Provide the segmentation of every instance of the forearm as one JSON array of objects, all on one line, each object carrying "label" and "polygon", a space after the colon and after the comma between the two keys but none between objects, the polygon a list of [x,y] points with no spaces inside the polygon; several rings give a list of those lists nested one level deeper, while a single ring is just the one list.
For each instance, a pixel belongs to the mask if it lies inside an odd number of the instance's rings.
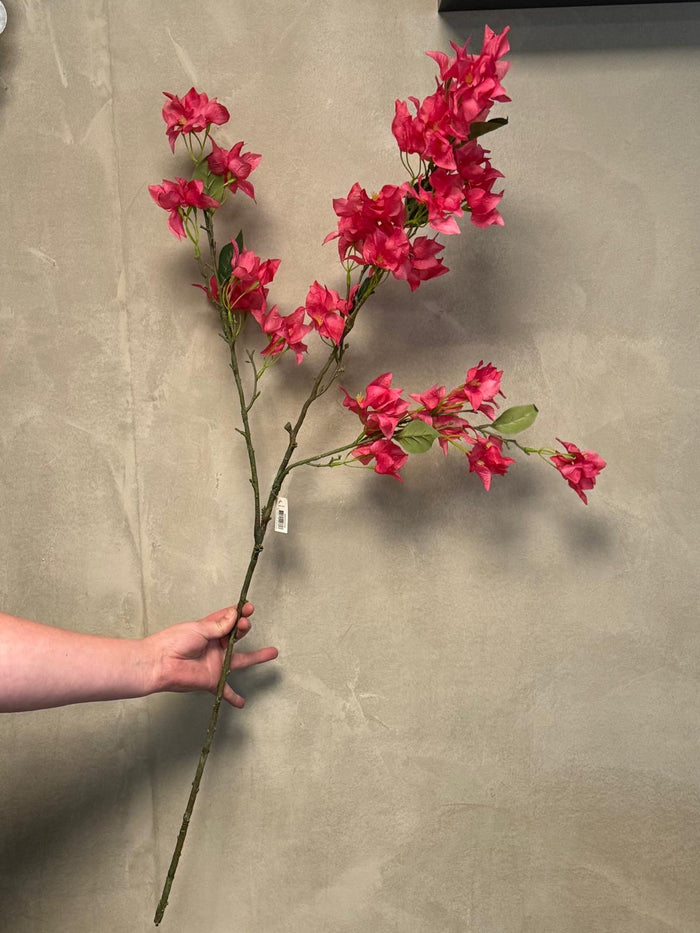
[{"label": "forearm", "polygon": [[67,631],[0,613],[0,712],[14,712],[40,709],[91,701],[129,698],[143,696],[154,691],[153,674],[153,659],[149,657],[150,643],[148,639],[139,640],[107,638]]}]

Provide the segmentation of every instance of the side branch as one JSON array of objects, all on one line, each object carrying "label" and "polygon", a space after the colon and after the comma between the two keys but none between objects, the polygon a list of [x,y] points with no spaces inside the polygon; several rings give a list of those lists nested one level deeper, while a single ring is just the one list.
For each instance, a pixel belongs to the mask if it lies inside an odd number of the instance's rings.
[{"label": "side branch", "polygon": [[257,543],[260,526],[260,495],[256,459],[248,415],[255,397],[255,387],[251,402],[247,405],[235,348],[235,341],[231,341],[230,345],[231,368],[233,372],[238,394],[243,426],[243,434],[245,441],[248,455],[251,477],[250,477],[254,495],[254,539]]}]

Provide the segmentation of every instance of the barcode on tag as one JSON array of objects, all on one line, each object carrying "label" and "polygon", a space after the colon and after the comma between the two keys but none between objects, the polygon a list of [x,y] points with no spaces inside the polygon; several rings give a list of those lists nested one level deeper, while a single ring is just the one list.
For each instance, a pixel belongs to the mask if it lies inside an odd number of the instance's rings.
[{"label": "barcode on tag", "polygon": [[278,497],[275,506],[275,532],[288,533],[288,503],[286,498],[282,497]]}]

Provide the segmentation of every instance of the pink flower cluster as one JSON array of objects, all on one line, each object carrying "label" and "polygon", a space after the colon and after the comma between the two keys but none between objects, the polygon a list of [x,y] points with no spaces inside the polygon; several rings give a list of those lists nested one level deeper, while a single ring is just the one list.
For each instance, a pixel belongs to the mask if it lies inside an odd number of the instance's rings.
[{"label": "pink flower cluster", "polygon": [[483,360],[467,371],[464,383],[447,392],[444,386],[434,386],[425,393],[410,396],[422,406],[412,413],[412,417],[429,423],[438,433],[438,441],[445,455],[450,443],[471,446],[467,454],[470,472],[476,472],[481,480],[485,489],[489,491],[492,475],[504,475],[509,465],[516,461],[502,455],[502,438],[481,432],[462,416],[465,411],[486,416],[490,420],[495,419],[496,395],[502,395],[501,380],[503,373],[490,363],[484,365]]},{"label": "pink flower cluster", "polygon": [[431,426],[445,454],[451,442],[467,453],[470,471],[478,473],[485,488],[489,489],[492,475],[504,473],[513,460],[501,455],[502,439],[479,430],[463,417],[465,412],[480,413],[493,420],[496,395],[501,394],[500,383],[502,373],[489,363],[485,365],[481,362],[468,371],[464,383],[447,392],[445,386],[433,386],[424,393],[408,395],[419,404],[417,408],[409,410],[410,402],[402,397],[402,390],[391,387],[392,373],[384,373],[368,385],[364,393],[352,398],[343,388],[344,397],[343,405],[359,416],[367,441],[352,450],[351,456],[366,465],[375,459],[375,472],[400,478],[399,471],[408,458],[396,440],[401,440],[401,428],[411,421],[421,421]]},{"label": "pink flower cluster", "polygon": [[371,197],[355,182],[346,198],[333,199],[333,208],[339,218],[338,229],[327,236],[324,243],[337,238],[341,261],[373,266],[390,271],[395,278],[407,281],[413,292],[422,282],[450,271],[436,255],[445,248],[433,239],[423,236],[410,239],[405,229],[407,214],[405,199],[413,190],[407,182],[399,186],[385,185],[378,194]]},{"label": "pink flower cluster", "polygon": [[480,227],[504,223],[497,209],[502,193],[493,193],[494,182],[503,175],[492,167],[485,150],[473,138],[474,125],[484,123],[494,101],[509,101],[501,84],[509,65],[499,60],[508,52],[507,28],[498,36],[487,27],[482,52],[474,56],[452,43],[456,55],[451,58],[439,52],[427,53],[438,63],[440,74],[436,91],[421,101],[410,97],[416,112],[412,116],[406,101],[396,101],[392,131],[402,152],[419,154],[421,173],[402,185],[384,185],[379,192],[371,196],[356,182],[346,198],[333,199],[333,207],[338,219],[337,229],[329,234],[323,242],[337,239],[341,261],[388,270],[396,279],[405,280],[414,291],[423,282],[449,271],[438,255],[445,248],[434,238],[413,235],[418,227],[428,223],[434,230],[447,234],[460,233],[455,217],[462,216],[465,207],[470,211],[472,223]]},{"label": "pink flower cluster", "polygon": [[184,221],[189,215],[192,208],[207,209],[214,209],[220,206],[219,202],[205,194],[203,190],[203,182],[199,180],[186,181],[184,178],[176,177],[175,181],[163,180],[163,184],[149,186],[149,192],[155,203],[169,212],[169,219],[168,224],[171,231],[179,240],[186,237]]},{"label": "pink flower cluster", "polygon": [[261,261],[251,250],[239,249],[238,244],[232,240],[230,246],[232,251],[229,268],[220,290],[216,275],[211,275],[208,287],[197,284],[194,286],[203,290],[212,302],[217,303],[221,301],[226,310],[244,313],[264,313],[267,307],[268,286],[272,281],[280,265],[279,259]]},{"label": "pink flower cluster", "polygon": [[[416,236],[418,228],[428,225],[441,234],[459,234],[457,219],[467,210],[478,228],[504,223],[497,209],[502,195],[492,190],[501,173],[494,169],[476,138],[506,122],[487,119],[494,102],[508,101],[502,82],[509,65],[501,60],[508,51],[507,26],[500,35],[486,27],[482,51],[474,55],[452,42],[453,57],[437,51],[427,53],[438,65],[435,91],[422,100],[396,101],[392,130],[402,154],[419,156],[419,168],[412,170],[409,157],[402,160],[411,173],[411,180],[400,185],[387,184],[371,196],[356,182],[346,197],[332,200],[338,226],[323,241],[338,240],[338,253],[349,277],[346,297],[314,280],[302,305],[286,316],[268,304],[268,288],[281,264],[279,259],[262,260],[233,239],[213,260],[217,269],[202,289],[228,318],[231,340],[240,333],[232,318],[248,316],[256,321],[269,342],[261,354],[273,358],[290,349],[299,364],[308,348],[304,340],[314,330],[323,341],[341,348],[353,315],[382,278],[376,271],[389,272],[415,291],[421,283],[449,272],[439,255],[445,247],[434,237]],[[464,382],[448,392],[445,386],[434,385],[421,394],[408,394],[416,407],[393,385],[391,371],[379,376],[354,398],[344,389],[343,405],[359,417],[363,431],[348,457],[398,479],[410,453],[426,451],[436,439],[445,455],[451,445],[465,453],[470,468],[488,491],[493,475],[504,475],[514,460],[503,453],[504,443],[520,445],[500,435],[516,433],[533,423],[535,406],[519,406],[496,418],[503,372],[482,360],[467,371]],[[220,207],[227,191],[256,195],[248,178],[261,161],[260,153],[243,152],[243,141],[226,150],[210,137],[211,126],[226,124],[230,113],[221,103],[191,88],[183,98],[167,93],[162,113],[172,151],[180,135],[196,164],[193,181],[179,177],[148,188],[154,201],[169,214],[169,228],[178,239],[191,237],[199,258],[197,210],[211,211]],[[546,456],[584,502],[606,462],[594,451],[582,451],[573,443],[560,441],[564,452],[523,447],[524,452]],[[355,267],[363,267],[360,283],[350,287],[350,275]],[[481,415],[494,424],[471,424],[474,415]],[[523,425],[523,409],[532,409],[532,418]],[[205,140],[211,139],[211,152],[204,157]]]},{"label": "pink flower cluster", "polygon": [[226,123],[231,118],[227,109],[215,99],[210,100],[206,94],[200,94],[192,87],[182,99],[165,91],[164,94],[169,101],[163,106],[162,115],[166,125],[166,133],[173,153],[178,136],[183,134],[196,133],[206,130],[211,124],[221,125]]},{"label": "pink flower cluster", "polygon": [[206,293],[212,302],[220,303],[226,311],[240,315],[249,314],[260,326],[263,332],[270,340],[263,352],[264,356],[276,356],[289,348],[295,353],[298,364],[302,359],[302,354],[309,348],[303,343],[304,337],[314,328],[304,323],[304,307],[286,316],[280,315],[277,306],[267,307],[268,289],[280,265],[280,259],[261,260],[252,250],[240,249],[235,241],[231,241],[230,269],[220,287],[215,275],[211,276],[208,287],[196,285]]},{"label": "pink flower cluster", "polygon": [[352,456],[364,465],[368,465],[374,460],[374,470],[378,474],[394,476],[397,480],[402,481],[399,471],[408,459],[408,455],[396,444],[392,440],[381,438],[357,447],[352,451]]},{"label": "pink flower cluster", "polygon": [[320,285],[316,280],[308,291],[304,307],[314,327],[322,338],[326,338],[335,344],[339,344],[345,329],[347,316],[352,309],[354,298],[359,286],[353,286],[347,300],[341,299],[337,291]]},{"label": "pink flower cluster", "polygon": [[229,271],[220,287],[216,276],[212,274],[206,287],[195,283],[195,287],[202,289],[213,303],[220,303],[227,311],[238,314],[248,314],[255,319],[270,340],[262,354],[266,356],[276,356],[289,349],[294,352],[299,364],[308,348],[303,339],[314,330],[322,337],[337,345],[341,341],[357,290],[357,285],[351,289],[347,300],[341,298],[337,291],[328,288],[315,281],[310,287],[304,304],[285,317],[279,313],[277,306],[267,307],[268,289],[280,265],[280,259],[261,260],[252,250],[240,249],[235,241],[230,241],[232,251]]},{"label": "pink flower cluster", "polygon": [[[211,99],[191,88],[183,98],[164,92],[168,100],[161,113],[166,124],[166,133],[173,153],[178,137],[204,131],[208,134],[212,124],[221,125],[227,123],[230,117],[228,110],[215,99]],[[148,187],[155,202],[169,212],[169,226],[174,235],[180,239],[186,236],[184,224],[192,208],[206,210],[221,207],[220,202],[204,193],[204,182],[198,178],[189,182],[177,177],[175,181],[164,180],[162,185]],[[210,174],[223,177],[226,187],[233,194],[239,189],[254,200],[254,188],[247,178],[260,162],[261,154],[242,152],[243,142],[236,143],[229,151],[219,146],[211,138],[212,150],[206,160]]]},{"label": "pink flower cluster", "polygon": [[501,173],[491,167],[486,151],[473,139],[474,124],[484,123],[494,102],[509,101],[501,82],[510,65],[500,60],[508,51],[507,28],[498,36],[486,26],[482,51],[478,54],[467,54],[468,42],[462,48],[451,42],[455,57],[449,57],[441,52],[427,52],[438,63],[440,75],[435,92],[421,101],[413,97],[409,98],[415,110],[413,116],[406,101],[396,101],[392,131],[402,152],[419,154],[423,171],[416,184],[415,198],[427,207],[430,226],[446,234],[460,232],[453,215],[461,216],[464,204],[471,213],[471,222],[480,227],[504,223],[496,207],[503,195],[492,190]]},{"label": "pink flower cluster", "polygon": [[475,366],[469,369],[463,384],[454,388],[448,394],[444,386],[434,386],[421,395],[411,394],[411,398],[418,402],[421,407],[412,414],[416,419],[421,420],[435,428],[439,435],[438,440],[443,451],[446,455],[450,441],[464,440],[468,443],[473,443],[469,432],[474,430],[471,426],[461,415],[467,403],[471,412],[485,415],[489,420],[493,420],[495,416],[494,408],[499,407],[495,399],[498,394],[504,397],[500,387],[503,371],[499,371],[491,363],[484,365],[483,360]]},{"label": "pink flower cluster", "polygon": [[247,181],[248,177],[261,161],[262,155],[254,153],[245,153],[241,151],[244,144],[242,141],[237,143],[229,150],[219,147],[212,138],[212,152],[207,158],[207,163],[212,174],[224,177],[228,182],[228,187],[231,193],[235,193],[239,189],[254,200],[254,189],[251,183]]},{"label": "pink flower cluster", "polygon": [[408,411],[409,403],[401,397],[403,389],[391,389],[393,374],[389,372],[379,376],[367,386],[365,394],[352,397],[342,388],[345,397],[343,405],[358,415],[364,427],[364,433],[368,442],[353,448],[351,455],[365,465],[375,461],[374,472],[393,476],[401,482],[399,471],[408,458],[400,446],[391,440],[398,426]]},{"label": "pink flower cluster", "polygon": [[277,306],[263,312],[253,312],[253,316],[269,339],[268,345],[262,352],[262,356],[277,356],[289,348],[294,352],[298,364],[302,362],[303,354],[309,349],[303,341],[307,334],[313,330],[312,326],[305,323],[305,316],[303,307],[297,309],[289,315],[283,316],[278,313]]},{"label": "pink flower cluster", "polygon": [[352,397],[341,387],[345,397],[342,405],[358,415],[365,429],[365,434],[380,433],[386,439],[390,439],[396,431],[398,425],[408,410],[409,404],[402,396],[402,389],[391,389],[393,374],[389,372],[379,376],[367,386],[365,394]]},{"label": "pink flower cluster", "polygon": [[[375,472],[401,479],[400,470],[408,459],[406,438],[411,422],[421,421],[434,429],[421,450],[427,450],[435,438],[446,455],[450,444],[466,453],[470,472],[477,473],[485,490],[489,490],[493,475],[504,475],[515,460],[503,454],[504,439],[492,429],[473,425],[465,415],[481,414],[494,421],[497,395],[502,395],[501,386],[502,371],[481,362],[468,370],[464,383],[447,392],[446,387],[434,385],[422,394],[408,394],[419,406],[411,409],[410,404],[402,395],[403,390],[392,387],[392,373],[388,372],[379,376],[368,385],[364,393],[353,397],[344,389],[343,406],[358,415],[363,427],[360,443],[352,449],[349,456],[365,465],[373,463]],[[550,457],[557,469],[587,505],[585,491],[594,487],[596,477],[606,464],[598,454],[592,451],[581,452],[574,444],[560,441],[567,451]],[[529,453],[545,453],[531,448],[523,448]]]},{"label": "pink flower cluster", "polygon": [[281,261],[277,259],[262,260],[251,250],[239,250],[236,242],[232,241],[233,252],[230,263],[231,273],[223,287],[223,302],[227,309],[261,315],[265,312],[269,285],[277,272]]},{"label": "pink flower cluster", "polygon": [[586,505],[587,499],[585,492],[594,488],[596,476],[606,467],[606,462],[594,451],[581,451],[575,444],[558,440],[565,447],[566,453],[558,453],[550,458],[563,477],[579,496]]}]

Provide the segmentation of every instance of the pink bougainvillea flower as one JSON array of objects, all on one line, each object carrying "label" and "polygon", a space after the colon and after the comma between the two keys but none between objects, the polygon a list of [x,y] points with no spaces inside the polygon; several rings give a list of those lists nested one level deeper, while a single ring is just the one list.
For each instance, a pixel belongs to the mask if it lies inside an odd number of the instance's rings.
[{"label": "pink bougainvillea flower", "polygon": [[167,92],[163,92],[168,99],[162,110],[162,115],[167,127],[166,132],[173,153],[177,137],[183,133],[198,132],[205,130],[211,124],[221,125],[226,123],[230,117],[228,110],[214,98],[210,100],[206,94],[200,94],[192,87],[182,99]]},{"label": "pink bougainvillea flower", "polygon": [[593,488],[598,474],[605,468],[606,462],[594,451],[582,451],[574,444],[557,439],[564,447],[567,453],[558,453],[550,458],[563,477],[567,480],[568,484],[579,496],[584,504],[588,504],[585,491]]},{"label": "pink bougainvillea flower", "polygon": [[372,265],[391,271],[396,278],[407,279],[407,270],[406,266],[411,248],[411,244],[404,230],[398,226],[389,233],[382,229],[373,230],[363,241],[361,251],[361,255],[349,257],[364,264]]},{"label": "pink bougainvillea flower", "polygon": [[[410,397],[421,406],[408,412],[410,419],[419,420],[436,427],[441,418],[445,415],[445,405],[446,387],[434,385],[425,392],[418,394],[410,393]],[[458,400],[450,409],[450,415],[461,409],[462,401]]]},{"label": "pink bougainvillea flower", "polygon": [[[259,316],[266,313],[267,306],[268,286],[272,281],[280,264],[280,259],[267,260],[263,261],[250,250],[240,250],[236,242],[231,240],[232,250],[230,275],[223,285],[223,303],[228,310],[243,313],[252,313]],[[212,275],[207,286],[194,283],[196,287],[201,288],[213,303],[219,302],[221,296],[216,276]],[[282,321],[275,308],[269,311],[268,326],[270,334],[274,329],[275,314]]]},{"label": "pink bougainvillea flower", "polygon": [[445,247],[435,239],[422,236],[415,238],[411,243],[405,269],[405,277],[412,291],[416,290],[422,282],[447,273],[449,269],[444,265],[443,260],[437,258],[437,253],[441,252]]},{"label": "pink bougainvillea flower", "polygon": [[389,372],[379,376],[368,385],[364,396],[360,394],[353,398],[341,387],[345,395],[343,405],[358,415],[365,426],[368,433],[378,431],[387,439],[392,437],[398,424],[407,412],[409,405],[408,401],[401,397],[402,389],[391,389],[393,374]]},{"label": "pink bougainvillea flower", "polygon": [[476,141],[470,141],[456,150],[457,171],[464,183],[464,199],[471,212],[471,222],[480,229],[492,225],[503,225],[504,221],[496,208],[503,196],[503,192],[495,193],[492,190],[496,180],[503,177],[502,173],[493,168],[488,158],[488,150],[483,149]]},{"label": "pink bougainvillea flower", "polygon": [[[425,132],[425,126],[417,116],[412,116],[405,101],[395,100],[395,115],[392,125],[392,132],[397,142],[400,151],[408,153],[423,153],[426,147]],[[414,104],[416,111],[419,111],[420,103],[416,98],[412,97],[410,99]]]},{"label": "pink bougainvillea flower", "polygon": [[455,170],[453,146],[453,131],[449,104],[443,88],[439,87],[437,91],[420,102],[414,97],[409,98],[416,109],[416,116],[411,116],[406,102],[396,101],[392,130],[401,151],[418,153],[426,162],[431,161],[439,167],[450,170]]},{"label": "pink bougainvillea flower", "polygon": [[485,491],[490,489],[492,475],[504,475],[511,464],[515,462],[512,458],[502,456],[501,450],[502,446],[502,439],[495,437],[488,437],[477,441],[472,449],[467,455],[469,463],[469,471],[477,473],[483,484]]},{"label": "pink bougainvillea flower", "polygon": [[460,442],[473,444],[478,436],[474,428],[465,419],[455,412],[446,411],[441,414],[432,414],[429,419],[417,412],[414,417],[429,421],[438,433],[438,442],[444,455],[446,456],[451,442]]},{"label": "pink bougainvillea flower", "polygon": [[191,283],[196,287],[204,291],[210,301],[214,303],[219,302],[219,292],[218,283],[215,275],[212,275],[209,280],[208,286],[205,286],[198,283]]},{"label": "pink bougainvillea flower", "polygon": [[208,165],[213,174],[224,176],[228,182],[231,177],[229,189],[233,194],[239,189],[254,200],[254,189],[252,184],[246,180],[250,174],[257,166],[261,160],[262,156],[253,152],[241,153],[244,142],[238,142],[231,150],[226,150],[218,146],[212,138],[212,152],[207,158]]},{"label": "pink bougainvillea flower", "polygon": [[383,185],[379,192],[369,196],[362,190],[360,213],[368,224],[385,229],[389,229],[403,224],[405,217],[405,210],[403,201],[405,194],[411,189],[407,182],[400,185]]},{"label": "pink bougainvillea flower", "polygon": [[[412,190],[407,182],[400,186],[386,185],[371,198],[357,182],[353,185],[347,198],[333,199],[333,208],[339,219],[337,230],[327,235],[323,243],[337,238],[340,258],[344,262],[351,249],[362,252],[365,239],[377,231],[382,231],[387,238],[398,231],[403,235],[403,225],[405,221],[405,211],[404,196]],[[376,242],[369,248],[379,252],[382,244]],[[363,257],[350,257],[359,262],[364,262]],[[390,246],[395,247],[397,243],[393,240]]]},{"label": "pink bougainvillea flower", "polygon": [[239,250],[235,241],[231,241],[233,248],[231,263],[232,274],[243,284],[248,284],[254,281],[265,287],[272,282],[282,260],[276,259],[261,260],[252,250]]},{"label": "pink bougainvillea flower", "polygon": [[409,393],[409,397],[413,399],[419,403],[428,415],[438,412],[446,395],[446,387],[434,385],[425,392],[420,394]]},{"label": "pink bougainvillea flower", "polygon": [[468,42],[462,47],[451,43],[456,56],[450,57],[442,52],[427,52],[438,64],[440,75],[435,92],[420,102],[415,98],[409,98],[416,110],[415,116],[410,113],[407,101],[396,101],[392,131],[402,152],[419,154],[423,160],[448,171],[456,170],[456,157],[460,146],[469,139],[472,123],[485,120],[494,101],[509,101],[501,82],[509,67],[507,63],[499,60],[508,52],[507,29],[498,36],[486,27],[482,51],[478,55],[467,53]]},{"label": "pink bougainvillea flower", "polygon": [[497,179],[505,177],[501,172],[493,168],[488,157],[491,150],[484,149],[476,140],[470,140],[455,150],[457,168],[456,171],[469,187],[478,187],[490,191]]},{"label": "pink bougainvillea flower", "polygon": [[424,421],[436,429],[439,435],[438,442],[444,454],[447,454],[450,440],[463,440],[470,444],[474,443],[475,438],[470,435],[475,432],[471,426],[461,415],[461,410],[464,403],[464,397],[456,397],[453,392],[447,395],[445,386],[433,386],[424,393],[409,395],[423,407],[408,413],[411,418]]},{"label": "pink bougainvillea flower", "polygon": [[208,209],[220,207],[220,203],[204,193],[202,180],[187,181],[183,178],[176,177],[175,181],[163,180],[163,184],[149,186],[149,192],[154,201],[161,207],[170,213],[169,226],[174,235],[180,240],[187,235],[184,228],[182,211],[186,212],[190,208]]},{"label": "pink bougainvillea flower", "polygon": [[[273,337],[282,331],[282,324],[283,318],[279,313],[276,305],[269,308],[259,309],[253,309],[251,312],[252,317],[256,320],[265,334],[269,337]],[[267,355],[275,355],[273,352]],[[281,352],[281,348],[276,352]]]},{"label": "pink bougainvillea flower", "polygon": [[453,171],[456,167],[454,153],[454,130],[452,123],[449,103],[443,89],[439,87],[435,93],[426,97],[420,105],[417,117],[418,124],[423,127],[423,133],[425,144],[421,156],[426,161],[431,161],[440,168]]},{"label": "pink bougainvillea flower", "polygon": [[441,51],[428,51],[424,53],[438,64],[441,82],[452,81],[462,83],[469,74],[471,63],[475,56],[466,52],[472,39],[468,38],[462,48],[452,41],[449,42],[456,54],[454,58]]},{"label": "pink bougainvillea flower", "polygon": [[365,265],[371,265],[391,271],[395,278],[407,281],[413,291],[421,282],[443,274],[450,270],[435,255],[443,249],[442,245],[426,237],[418,237],[411,242],[404,229],[406,214],[405,197],[409,195],[416,199],[416,190],[407,183],[400,186],[385,185],[378,194],[370,197],[356,182],[346,199],[333,199],[334,209],[339,218],[338,229],[327,236],[324,243],[337,238],[339,254],[343,262],[350,261]]},{"label": "pink bougainvillea flower", "polygon": [[500,34],[495,34],[487,25],[481,52],[477,54],[467,53],[469,39],[462,48],[453,42],[450,43],[456,54],[451,58],[441,51],[425,53],[438,64],[441,82],[445,83],[449,82],[449,92],[471,100],[467,117],[474,119],[490,106],[493,101],[509,101],[501,82],[508,70],[510,64],[499,60],[509,52],[509,44],[507,39],[508,27]]},{"label": "pink bougainvillea flower", "polygon": [[377,474],[390,475],[402,482],[402,479],[398,472],[408,459],[408,455],[396,444],[392,441],[387,439],[379,439],[370,444],[359,446],[351,451],[351,455],[367,466],[374,458],[375,462],[374,470]]},{"label": "pink bougainvillea flower", "polygon": [[494,402],[496,395],[500,394],[504,397],[500,387],[503,371],[499,371],[491,363],[484,365],[482,360],[467,372],[464,385],[454,389],[452,395],[456,398],[463,398],[467,400],[474,411],[478,411],[485,415],[491,420],[495,418],[494,408],[499,406]]},{"label": "pink bougainvillea flower", "polygon": [[502,197],[504,192],[496,193],[490,192],[477,188],[466,191],[465,199],[471,211],[471,223],[480,228],[485,228],[492,225],[504,225],[503,218],[496,208]]},{"label": "pink bougainvillea flower", "polygon": [[263,331],[270,339],[268,346],[262,352],[262,356],[276,356],[290,348],[295,354],[298,365],[302,362],[303,353],[309,349],[303,341],[307,334],[312,330],[312,326],[304,323],[305,309],[301,306],[289,315],[283,317],[277,312],[278,307],[274,306],[268,310],[264,311],[253,310],[252,315],[260,325]]},{"label": "pink bougainvillea flower", "polygon": [[438,168],[431,173],[429,180],[430,190],[425,189],[419,183],[416,188],[416,200],[420,201],[428,207],[428,222],[433,229],[446,234],[460,234],[460,229],[453,215],[462,216],[462,204],[465,198],[464,183],[459,174]]},{"label": "pink bougainvillea flower", "polygon": [[433,426],[439,433],[438,442],[445,456],[447,455],[450,442],[456,442],[474,444],[478,437],[476,430],[464,418],[457,415],[448,413],[433,418]]},{"label": "pink bougainvillea flower", "polygon": [[[351,240],[362,238],[377,227],[390,231],[397,225],[402,225],[405,218],[403,197],[410,188],[407,182],[400,186],[384,185],[379,192],[371,196],[356,182],[346,198],[333,199],[334,212],[340,218],[339,233],[347,235]],[[338,236],[338,232],[328,235],[327,240]]]},{"label": "pink bougainvillea flower", "polygon": [[353,306],[353,302],[358,286],[354,286],[351,290],[347,301],[341,298],[337,291],[328,288],[315,281],[308,291],[305,302],[305,309],[319,335],[330,340],[338,346],[345,329],[346,318]]},{"label": "pink bougainvillea flower", "polygon": [[305,308],[299,308],[282,319],[282,326],[278,337],[283,340],[285,349],[288,348],[295,354],[298,365],[302,362],[303,355],[308,349],[307,345],[303,342],[304,338],[313,330],[313,325],[305,323]]},{"label": "pink bougainvillea flower", "polygon": [[265,310],[268,292],[267,286],[273,279],[280,264],[280,259],[270,259],[263,261],[250,250],[239,250],[235,241],[231,241],[233,248],[231,263],[231,275],[223,289],[224,303],[228,309],[243,312],[255,311],[261,313]]}]

